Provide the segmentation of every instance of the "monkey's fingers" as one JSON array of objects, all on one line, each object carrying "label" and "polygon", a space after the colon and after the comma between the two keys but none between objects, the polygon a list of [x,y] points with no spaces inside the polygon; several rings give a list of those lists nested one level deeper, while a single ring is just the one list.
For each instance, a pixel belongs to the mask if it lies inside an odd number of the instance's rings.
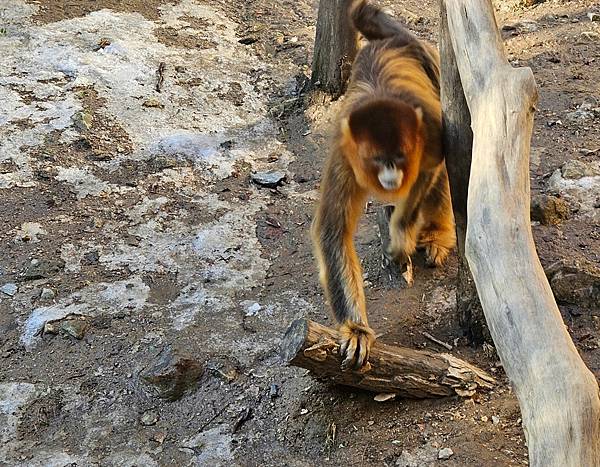
[{"label": "monkey's fingers", "polygon": [[340,327],[340,354],[343,359],[341,366],[342,370],[346,370],[351,369],[358,370],[364,366],[368,360],[370,349],[375,339],[373,330],[367,326],[348,321]]},{"label": "monkey's fingers", "polygon": [[358,344],[359,345],[357,336],[352,336],[346,341],[342,345],[340,349],[343,360],[341,364],[341,367],[344,371],[355,367],[356,361],[355,355]]}]

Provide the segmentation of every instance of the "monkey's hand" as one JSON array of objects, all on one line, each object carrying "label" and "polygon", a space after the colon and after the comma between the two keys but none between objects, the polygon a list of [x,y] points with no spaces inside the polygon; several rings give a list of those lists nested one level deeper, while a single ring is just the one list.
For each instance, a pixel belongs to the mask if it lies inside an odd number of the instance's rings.
[{"label": "monkey's hand", "polygon": [[350,369],[359,370],[367,363],[371,347],[375,340],[375,335],[373,330],[367,325],[363,325],[350,321],[346,321],[339,327],[340,337],[340,354],[343,360],[341,366],[342,370],[346,370]]}]

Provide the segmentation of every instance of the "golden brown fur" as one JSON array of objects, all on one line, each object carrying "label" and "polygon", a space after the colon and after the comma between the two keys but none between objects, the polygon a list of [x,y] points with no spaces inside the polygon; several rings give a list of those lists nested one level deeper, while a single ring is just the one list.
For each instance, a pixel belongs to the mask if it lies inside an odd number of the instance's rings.
[{"label": "golden brown fur", "polygon": [[396,205],[390,224],[391,254],[403,262],[421,245],[425,248],[428,260],[433,265],[440,265],[456,243],[447,176],[441,149],[441,110],[439,98],[439,60],[435,49],[416,38],[393,19],[365,1],[359,1],[353,7],[352,18],[357,29],[370,41],[357,55],[331,153],[326,163],[321,184],[321,198],[313,225],[312,234],[320,270],[320,278],[341,331],[341,352],[344,358],[343,367],[359,368],[367,361],[370,348],[375,338],[367,319],[361,266],[354,247],[353,236],[365,202],[369,195]]}]

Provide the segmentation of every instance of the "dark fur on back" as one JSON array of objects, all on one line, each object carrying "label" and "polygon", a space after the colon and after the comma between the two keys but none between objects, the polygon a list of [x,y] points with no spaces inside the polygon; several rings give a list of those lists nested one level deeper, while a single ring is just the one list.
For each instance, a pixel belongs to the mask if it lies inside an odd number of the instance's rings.
[{"label": "dark fur on back", "polygon": [[388,15],[379,8],[370,4],[365,1],[358,1],[352,8],[350,13],[351,19],[356,29],[370,41],[379,40],[393,37],[397,40],[407,44],[415,41],[415,37],[396,20]]},{"label": "dark fur on back", "polygon": [[361,67],[360,63],[374,63],[374,57],[381,53],[381,49],[405,48],[403,53],[418,60],[439,94],[439,79],[440,74],[439,63],[436,52],[430,48],[425,46],[422,42],[400,23],[377,7],[370,4],[365,0],[360,0],[352,7],[350,15],[355,28],[371,42],[360,51],[353,66],[355,74],[361,71],[369,73],[368,67]]}]

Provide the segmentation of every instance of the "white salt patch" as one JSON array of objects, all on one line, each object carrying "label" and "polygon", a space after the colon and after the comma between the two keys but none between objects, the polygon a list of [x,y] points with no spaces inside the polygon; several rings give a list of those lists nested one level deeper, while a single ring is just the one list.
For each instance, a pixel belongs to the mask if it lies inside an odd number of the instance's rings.
[{"label": "white salt patch", "polygon": [[[35,385],[23,382],[12,382],[8,383],[0,383],[0,456],[2,445],[12,439],[16,432],[18,421],[17,411],[33,398],[34,398],[37,392]],[[0,457],[0,461],[3,459]]]},{"label": "white salt patch", "polygon": [[229,427],[224,425],[219,426],[203,432],[185,441],[182,445],[199,448],[194,451],[196,456],[196,465],[203,466],[213,465],[211,466],[231,465],[233,459],[232,442],[233,438]]}]

